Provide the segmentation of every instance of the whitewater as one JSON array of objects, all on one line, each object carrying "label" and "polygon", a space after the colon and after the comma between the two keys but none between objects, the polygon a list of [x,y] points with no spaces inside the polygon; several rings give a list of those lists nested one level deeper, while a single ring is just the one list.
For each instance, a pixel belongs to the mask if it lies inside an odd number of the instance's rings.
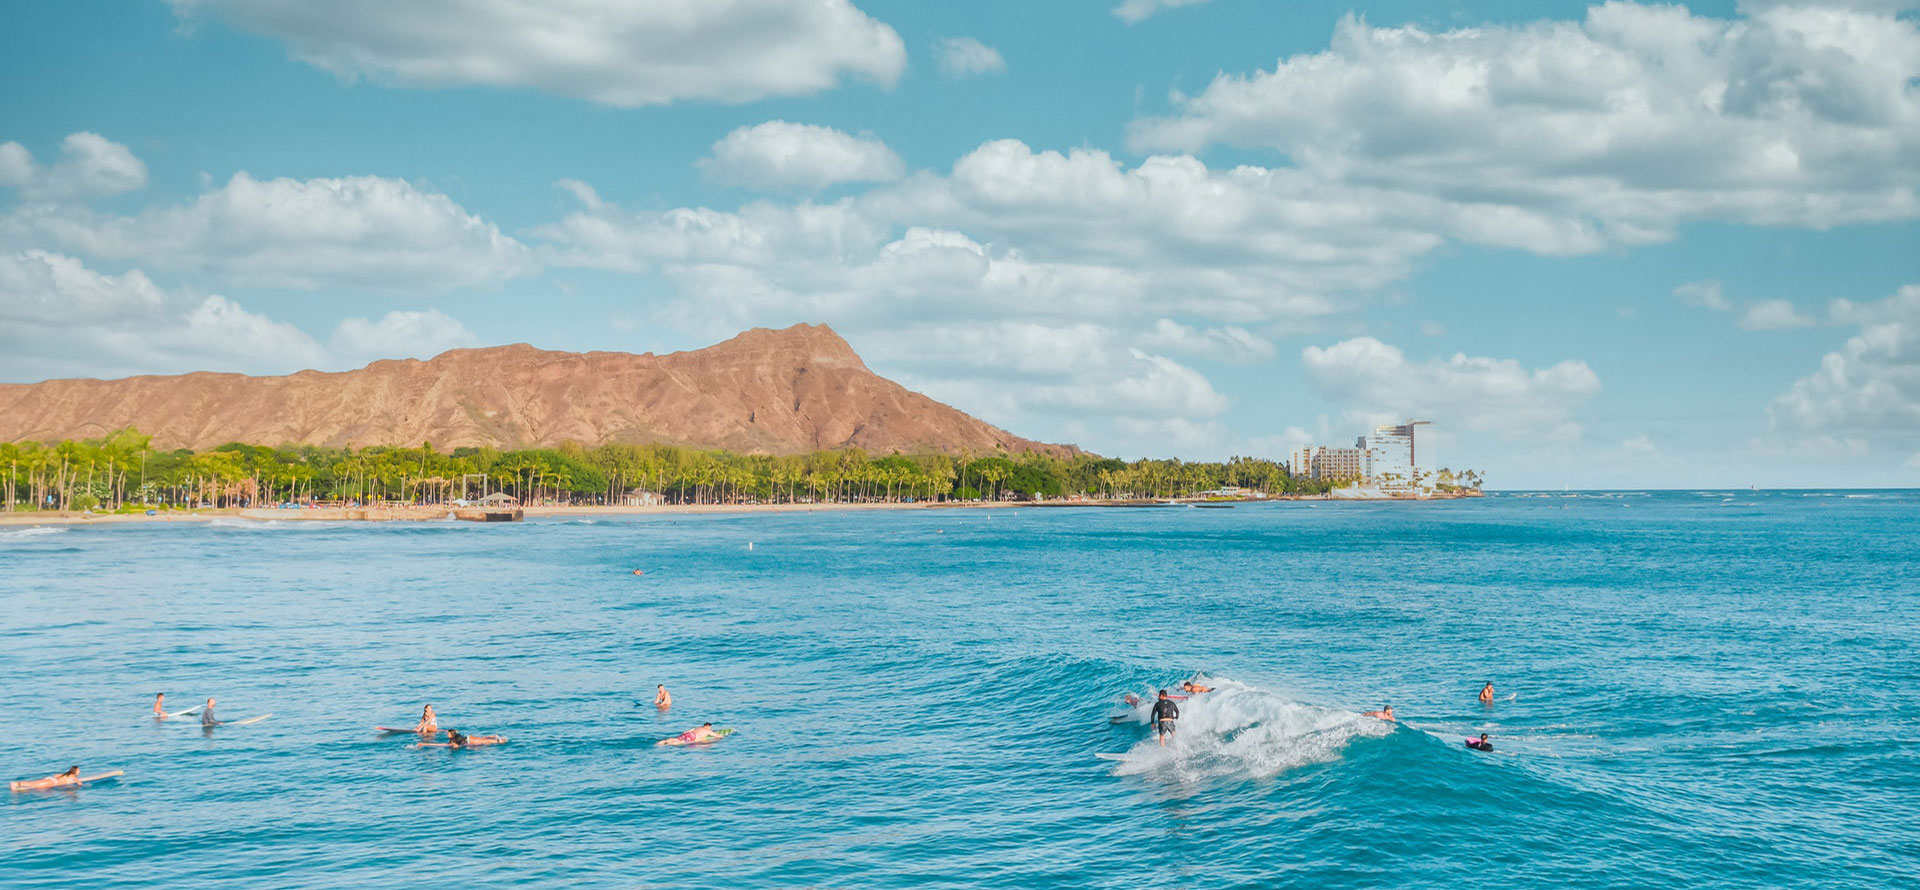
[{"label": "whitewater", "polygon": [[[520,523],[222,523],[0,528],[1,769],[9,779],[122,769],[126,775],[75,791],[14,794],[0,805],[0,886],[356,888],[448,884],[638,888],[720,883],[757,887],[1885,887],[1913,885],[1920,851],[1920,498],[1910,492],[1741,491],[1513,494],[1451,503],[1244,504],[1233,509],[1043,509],[615,516]],[[372,727],[410,724],[430,702],[445,726],[511,738],[494,749],[416,750]],[[1188,699],[1165,747],[1124,700],[1190,680],[1215,687]],[[174,710],[217,696],[223,718],[274,713],[259,724],[203,730],[194,719],[155,722],[147,709],[161,690]],[[738,731],[710,746],[656,748],[655,742],[706,721]],[[650,705],[656,682],[675,695],[668,713]],[[1398,723],[1363,716],[1391,703]],[[1461,744],[1485,731],[1492,754]]]}]

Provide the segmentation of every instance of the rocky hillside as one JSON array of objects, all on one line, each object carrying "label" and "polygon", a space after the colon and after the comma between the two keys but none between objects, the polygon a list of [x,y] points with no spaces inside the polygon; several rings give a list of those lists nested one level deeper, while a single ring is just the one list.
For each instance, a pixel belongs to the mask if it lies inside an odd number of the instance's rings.
[{"label": "rocky hillside", "polygon": [[0,441],[90,438],[128,425],[152,436],[155,448],[207,448],[234,441],[263,444],[398,445],[529,447],[562,443],[655,442],[755,453],[792,453],[852,446],[875,452],[1075,451],[1018,437],[872,373],[844,340],[826,326],[800,325],[782,330],[754,329],[712,347],[667,355],[555,352],[522,345],[450,351],[429,360],[389,360],[344,373],[305,371],[276,378],[207,372],[110,380],[72,379],[0,386]]}]

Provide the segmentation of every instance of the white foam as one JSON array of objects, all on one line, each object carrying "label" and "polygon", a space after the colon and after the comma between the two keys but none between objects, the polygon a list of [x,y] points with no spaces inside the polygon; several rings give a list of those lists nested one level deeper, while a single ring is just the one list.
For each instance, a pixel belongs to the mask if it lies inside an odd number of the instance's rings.
[{"label": "white foam", "polygon": [[1215,691],[1196,695],[1181,703],[1176,732],[1163,748],[1153,735],[1136,744],[1116,761],[1113,775],[1135,775],[1181,784],[1193,784],[1221,778],[1267,778],[1309,764],[1337,761],[1352,738],[1385,736],[1392,724],[1354,712],[1293,701],[1272,692],[1230,680],[1209,680]]},{"label": "white foam", "polygon": [[0,540],[9,539],[24,539],[66,532],[68,529],[64,527],[44,526],[35,526],[27,528],[0,530]]},{"label": "white foam", "polygon": [[283,520],[264,520],[217,517],[207,521],[208,528],[215,528],[255,529],[282,526]]}]

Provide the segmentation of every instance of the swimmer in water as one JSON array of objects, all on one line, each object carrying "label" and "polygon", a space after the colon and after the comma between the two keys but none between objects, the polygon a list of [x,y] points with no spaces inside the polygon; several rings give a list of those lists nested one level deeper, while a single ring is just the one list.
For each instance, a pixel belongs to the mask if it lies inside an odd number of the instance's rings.
[{"label": "swimmer in water", "polygon": [[1124,695],[1122,700],[1125,705],[1129,707],[1137,707],[1144,703],[1144,699],[1139,696],[1129,692]]},{"label": "swimmer in water", "polygon": [[152,708],[154,716],[158,719],[168,719],[169,716],[164,709],[164,692],[157,694]]},{"label": "swimmer in water", "polygon": [[657,691],[654,702],[655,707],[663,711],[669,709],[672,704],[672,698],[668,690],[661,684],[657,684]]},{"label": "swimmer in water", "polygon": [[437,717],[431,704],[424,705],[421,719],[413,731],[420,734],[430,735],[437,732]]},{"label": "swimmer in water", "polygon": [[1190,680],[1182,683],[1181,688],[1185,693],[1196,694],[1205,693],[1213,691],[1213,687],[1205,686]]},{"label": "swimmer in water", "polygon": [[1175,722],[1179,716],[1179,710],[1172,700],[1167,691],[1163,689],[1158,692],[1158,701],[1154,704],[1151,714],[1151,720],[1157,732],[1159,744],[1164,747],[1168,736],[1173,735]]},{"label": "swimmer in water", "polygon": [[215,699],[209,698],[204,706],[201,714],[203,727],[210,727],[218,725],[220,721],[215,718]]},{"label": "swimmer in water", "polygon": [[1393,707],[1389,704],[1377,711],[1364,712],[1363,716],[1377,718],[1381,720],[1392,722],[1397,722],[1393,712]]},{"label": "swimmer in water", "polygon": [[1488,733],[1482,733],[1477,740],[1470,737],[1465,740],[1465,746],[1473,750],[1490,752],[1494,749],[1488,738]]},{"label": "swimmer in water", "polygon": [[1478,697],[1480,702],[1487,704],[1493,703],[1494,699],[1494,687],[1491,681],[1488,681],[1480,692]]},{"label": "swimmer in water", "polygon": [[61,773],[36,780],[10,782],[10,790],[15,791],[47,790],[52,788],[79,784],[79,767],[76,765]]}]

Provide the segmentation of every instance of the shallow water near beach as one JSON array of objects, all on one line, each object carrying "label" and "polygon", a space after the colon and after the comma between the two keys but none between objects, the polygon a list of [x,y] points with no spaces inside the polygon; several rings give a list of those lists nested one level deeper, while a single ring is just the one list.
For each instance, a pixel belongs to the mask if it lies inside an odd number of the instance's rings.
[{"label": "shallow water near beach", "polygon": [[[0,529],[0,768],[12,778],[123,768],[125,777],[75,791],[15,794],[0,803],[0,885],[18,888],[151,886],[349,888],[442,885],[852,887],[1892,887],[1920,882],[1920,498],[1912,493],[1739,492],[1518,496],[1440,503],[1285,503],[1227,509],[1023,509],[614,517],[515,524],[254,522]],[[1119,700],[1199,673],[1220,689],[1184,702],[1181,730],[1164,750]],[[429,701],[448,727],[509,735],[507,746],[461,751],[407,749],[411,737],[376,737],[374,725],[410,725]],[[215,696],[223,720],[272,713],[263,723],[203,730],[194,719],[151,720],[153,692],[178,710]],[[706,720],[739,731],[719,744],[673,749],[653,743]],[[1390,701],[1403,722],[1394,727],[1359,715]],[[676,696],[666,715],[650,706],[655,682]],[[1492,754],[1465,750],[1461,737],[1486,731]],[[1491,707],[1474,700],[1485,680],[1497,684]]]}]

